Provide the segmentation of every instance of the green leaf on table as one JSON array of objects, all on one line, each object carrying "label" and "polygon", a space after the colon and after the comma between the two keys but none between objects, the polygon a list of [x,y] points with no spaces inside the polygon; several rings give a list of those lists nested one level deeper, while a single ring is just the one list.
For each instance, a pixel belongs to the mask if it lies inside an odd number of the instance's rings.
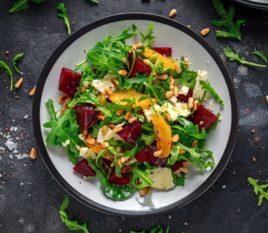
[{"label": "green leaf on table", "polygon": [[11,8],[10,7],[9,13],[16,13],[21,11],[24,10],[28,9],[31,6],[28,4],[32,3],[36,3],[39,4],[44,2],[47,0],[19,0],[15,2]]},{"label": "green leaf on table", "polygon": [[26,56],[25,55],[24,53],[19,53],[18,55],[17,53],[13,59],[13,66],[15,71],[20,74],[23,74],[19,69],[17,66],[17,65],[21,60],[22,59]]},{"label": "green leaf on table", "polygon": [[253,54],[257,56],[261,59],[266,63],[268,63],[268,59],[264,53],[260,51],[257,50],[252,53]]},{"label": "green leaf on table", "polygon": [[[165,231],[160,225],[155,225],[157,226],[154,226],[151,230],[147,231],[149,233],[169,233],[169,227],[167,227]],[[145,233],[147,232],[144,230],[140,231],[130,231],[130,233]]]},{"label": "green leaf on table", "polygon": [[212,0],[213,7],[221,18],[222,19],[218,19],[212,20],[212,24],[219,27],[224,27],[229,29],[228,31],[218,30],[216,32],[216,37],[232,38],[237,40],[241,40],[241,34],[240,29],[241,25],[245,23],[247,21],[243,19],[239,19],[235,21],[234,20],[235,9],[234,6],[230,6],[229,10],[227,12],[220,0]]},{"label": "green leaf on table", "polygon": [[217,102],[222,106],[220,107],[224,107],[224,102],[220,96],[216,91],[211,85],[208,81],[201,80],[200,83],[202,87],[202,89],[208,92],[216,101]]},{"label": "green leaf on table", "polygon": [[98,5],[99,3],[99,1],[97,0],[88,0],[89,4],[94,5]]},{"label": "green leaf on table", "polygon": [[59,18],[63,19],[65,25],[67,29],[69,35],[71,34],[71,30],[70,23],[68,17],[68,12],[67,8],[66,8],[64,3],[59,3],[57,6],[58,14],[57,14]]},{"label": "green leaf on table", "polygon": [[252,62],[246,60],[233,50],[231,48],[227,47],[225,48],[224,49],[224,53],[228,60],[231,61],[235,61],[241,64],[246,65],[252,67],[257,67],[264,68],[267,66],[265,65]]},{"label": "green leaf on table", "polygon": [[82,224],[79,224],[77,220],[70,220],[66,211],[69,205],[69,197],[65,197],[60,207],[60,208],[59,212],[62,223],[66,226],[67,226],[69,230],[74,231],[81,231],[85,233],[90,233],[90,231],[89,231],[86,223]]},{"label": "green leaf on table", "polygon": [[5,71],[10,78],[10,91],[13,91],[14,87],[14,79],[13,74],[10,68],[4,61],[0,60],[0,70],[1,70]]},{"label": "green leaf on table", "polygon": [[267,202],[268,200],[268,184],[262,184],[264,185],[259,184],[259,180],[257,180],[251,177],[249,177],[248,180],[249,184],[252,185],[253,189],[254,189],[254,193],[258,196],[259,200],[258,198],[258,206],[261,206],[262,204],[264,199],[266,199]]}]

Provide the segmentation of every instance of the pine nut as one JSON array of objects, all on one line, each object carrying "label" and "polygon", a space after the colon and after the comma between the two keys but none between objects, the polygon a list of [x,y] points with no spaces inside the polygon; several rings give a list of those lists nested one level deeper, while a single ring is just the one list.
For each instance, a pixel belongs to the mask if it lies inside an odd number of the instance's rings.
[{"label": "pine nut", "polygon": [[117,110],[116,113],[117,116],[119,116],[123,114],[124,110]]},{"label": "pine nut", "polygon": [[194,110],[196,111],[198,109],[199,105],[199,101],[198,100],[194,100],[193,105]]},{"label": "pine nut", "polygon": [[59,104],[63,104],[67,102],[65,101],[69,98],[66,94],[62,94],[64,95],[59,96],[58,101]]},{"label": "pine nut", "polygon": [[125,116],[125,120],[127,120],[128,121],[132,116],[131,112],[127,112]]},{"label": "pine nut", "polygon": [[88,136],[88,130],[84,129],[82,132],[83,136],[86,137]]},{"label": "pine nut", "polygon": [[120,70],[119,69],[118,74],[123,76],[127,76],[127,72],[128,74],[127,70]]},{"label": "pine nut", "polygon": [[177,12],[177,10],[176,9],[172,9],[169,13],[169,17],[172,18],[176,16]]},{"label": "pine nut", "polygon": [[172,120],[170,116],[171,115],[166,115],[165,119],[168,121],[171,121]]},{"label": "pine nut", "polygon": [[113,94],[113,91],[109,88],[105,88],[105,93],[109,96]]},{"label": "pine nut", "polygon": [[108,131],[108,129],[109,129],[106,125],[104,126],[100,129],[101,131],[102,136],[105,137],[107,135]]},{"label": "pine nut", "polygon": [[134,46],[136,47],[136,49],[143,47],[143,43],[138,43],[131,45]]},{"label": "pine nut", "polygon": [[189,97],[188,100],[188,104],[187,104],[189,109],[193,108],[194,98],[193,97]]},{"label": "pine nut", "polygon": [[130,160],[130,156],[123,156],[125,157],[121,157],[120,160],[123,165],[124,163]]},{"label": "pine nut", "polygon": [[265,97],[266,100],[267,105],[268,103],[268,95],[266,95],[266,99]]},{"label": "pine nut", "polygon": [[173,91],[167,91],[165,95],[166,98],[169,99],[173,96]]},{"label": "pine nut", "polygon": [[184,167],[180,167],[182,168],[179,168],[179,171],[184,173],[188,173],[188,168]]},{"label": "pine nut", "polygon": [[174,91],[175,86],[174,85],[170,85],[170,91]]},{"label": "pine nut", "polygon": [[210,31],[210,29],[208,27],[203,29],[200,31],[200,33],[202,36],[206,36]]},{"label": "pine nut", "polygon": [[171,141],[174,142],[178,142],[179,140],[179,136],[180,135],[177,134],[173,135]]},{"label": "pine nut", "polygon": [[113,86],[118,87],[119,83],[118,80],[114,79],[111,80],[111,82],[115,85]]},{"label": "pine nut", "polygon": [[30,90],[29,95],[30,96],[34,96],[36,91],[36,86],[35,86]]},{"label": "pine nut", "polygon": [[123,167],[121,171],[123,173],[121,174],[125,174],[128,173],[132,171],[132,168],[130,166],[127,166]]},{"label": "pine nut", "polygon": [[174,88],[174,96],[177,97],[178,97],[179,93],[178,87],[176,85]]},{"label": "pine nut", "polygon": [[86,91],[86,89],[83,85],[80,89],[81,94],[82,93],[85,93]]},{"label": "pine nut", "polygon": [[163,151],[163,149],[160,150],[156,151],[152,154],[156,157],[160,157]]},{"label": "pine nut", "polygon": [[185,154],[186,152],[184,149],[180,148],[179,150],[179,154]]},{"label": "pine nut", "polygon": [[15,87],[16,88],[18,88],[16,89],[20,88],[23,82],[23,78],[21,78],[16,82]]},{"label": "pine nut", "polygon": [[90,136],[92,135],[89,135],[86,139],[86,143],[91,144],[89,145],[94,145],[96,141],[95,139]]},{"label": "pine nut", "polygon": [[114,156],[110,155],[106,155],[102,157],[106,159],[108,159],[106,160],[113,161],[114,160]]},{"label": "pine nut", "polygon": [[114,126],[116,125],[112,124],[107,125],[110,127],[108,128],[114,129],[116,127]]},{"label": "pine nut", "polygon": [[137,118],[132,116],[128,121],[129,124],[131,124],[136,121],[137,121]]},{"label": "pine nut", "polygon": [[177,74],[178,72],[178,74],[182,72],[181,66],[177,63],[176,62],[175,69]]},{"label": "pine nut", "polygon": [[116,134],[117,133],[121,132],[124,128],[120,126],[121,127],[114,127],[113,130]]},{"label": "pine nut", "polygon": [[198,143],[198,140],[193,140],[192,143],[192,147],[197,147]]},{"label": "pine nut", "polygon": [[62,113],[64,113],[68,108],[67,104],[65,103],[67,102],[65,102],[62,107],[60,111]]},{"label": "pine nut", "polygon": [[151,189],[148,187],[146,187],[144,188],[140,190],[139,189],[139,193],[140,197],[143,197],[150,193]]},{"label": "pine nut", "polygon": [[156,77],[161,80],[165,80],[169,77],[168,76],[167,74],[163,74],[161,75],[157,75]]},{"label": "pine nut", "polygon": [[35,160],[37,157],[37,152],[36,148],[33,147],[31,150],[30,155],[29,155],[32,160]]},{"label": "pine nut", "polygon": [[143,59],[143,63],[149,66],[150,66],[151,63],[149,59]]},{"label": "pine nut", "polygon": [[97,119],[101,121],[105,120],[106,117],[103,115],[99,115],[98,114]]},{"label": "pine nut", "polygon": [[173,77],[171,77],[170,80],[170,85],[174,85],[175,81]]}]

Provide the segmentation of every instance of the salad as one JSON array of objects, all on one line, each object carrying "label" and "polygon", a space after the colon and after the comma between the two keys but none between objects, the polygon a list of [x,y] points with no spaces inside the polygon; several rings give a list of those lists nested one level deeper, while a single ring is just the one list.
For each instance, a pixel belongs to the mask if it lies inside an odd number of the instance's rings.
[{"label": "salad", "polygon": [[[90,180],[98,178],[102,191],[106,197],[116,200],[126,200],[138,191],[141,197],[155,189],[164,191],[172,189],[176,186],[183,186],[189,169],[197,169],[201,172],[206,172],[212,169],[214,165],[214,157],[213,152],[205,148],[206,137],[216,125],[220,117],[219,113],[215,114],[207,107],[210,99],[213,99],[223,107],[224,103],[208,80],[207,71],[201,70],[196,71],[190,70],[188,57],[172,58],[172,47],[154,47],[154,25],[150,24],[146,33],[140,33],[135,25],[123,30],[120,35],[106,37],[87,52],[86,60],[76,65],[74,70],[63,67],[60,74],[59,89],[64,94],[59,97],[59,103],[63,105],[59,111],[55,111],[53,102],[50,98],[45,104],[51,119],[42,126],[48,129],[46,140],[47,145],[58,145],[66,148],[68,158],[74,165],[73,169],[75,173]],[[135,40],[135,44],[128,44],[129,39]]]}]

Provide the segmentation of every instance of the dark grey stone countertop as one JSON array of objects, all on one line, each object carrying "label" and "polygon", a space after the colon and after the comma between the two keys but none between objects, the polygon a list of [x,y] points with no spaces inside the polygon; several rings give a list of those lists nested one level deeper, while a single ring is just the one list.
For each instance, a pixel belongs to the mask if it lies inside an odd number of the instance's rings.
[{"label": "dark grey stone countertop", "polygon": [[[24,82],[21,88],[13,92],[9,92],[9,78],[1,72],[0,77],[0,133],[0,233],[57,233],[70,231],[61,223],[58,213],[58,208],[65,194],[50,174],[43,162],[40,154],[38,159],[34,161],[23,157],[36,145],[33,134],[31,114],[32,108],[32,99],[28,95],[29,90],[34,86],[46,62],[56,48],[68,37],[63,23],[56,15],[56,4],[60,1],[48,0],[44,4],[32,7],[26,11],[12,15],[7,12],[13,1],[0,1],[0,59],[5,59],[5,51],[10,50],[10,59],[17,53],[23,52],[27,55],[21,64],[24,74]],[[201,197],[184,207],[161,215],[141,217],[123,217],[102,214],[86,207],[72,198],[69,213],[82,221],[87,221],[92,233],[113,233],[120,232],[127,233],[131,230],[149,229],[156,224],[169,225],[171,233],[268,233],[268,205],[266,201],[261,207],[257,207],[257,199],[247,181],[247,177],[252,176],[263,181],[268,180],[268,106],[265,101],[265,97],[268,93],[268,69],[254,69],[239,65],[235,63],[225,62],[235,83],[239,106],[239,126],[237,142],[229,164],[215,184],[205,193]],[[196,32],[207,26],[211,27],[211,19],[218,18],[209,1],[183,0],[152,1],[143,4],[140,0],[100,0],[99,6],[91,6],[84,0],[66,0],[65,3],[69,10],[69,16],[72,22],[73,31],[77,31],[84,26],[100,18],[121,12],[148,12],[166,16],[172,8],[176,8],[178,12],[176,20],[191,27]],[[223,47],[230,46],[253,61],[258,61],[255,57],[250,55],[256,48],[268,54],[268,13],[236,5],[237,12],[236,16],[247,20],[246,26],[242,27],[243,38],[241,42],[216,39],[214,32],[210,33],[205,40],[216,49],[219,55],[223,55]],[[9,135],[15,144],[17,152],[12,154],[5,145]],[[253,128],[256,132],[252,133]]]}]

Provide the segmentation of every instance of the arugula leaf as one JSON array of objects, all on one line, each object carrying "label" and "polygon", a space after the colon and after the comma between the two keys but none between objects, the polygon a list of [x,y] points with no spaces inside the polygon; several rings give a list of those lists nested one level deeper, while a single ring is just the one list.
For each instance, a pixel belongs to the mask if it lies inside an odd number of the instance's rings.
[{"label": "arugula leaf", "polygon": [[67,207],[68,209],[69,203],[69,197],[65,197],[60,207],[59,213],[61,218],[62,223],[66,226],[67,226],[69,230],[76,231],[83,231],[85,233],[90,233],[89,229],[88,231],[87,223],[81,224],[79,224],[77,220],[70,220],[67,213],[66,212]]},{"label": "arugula leaf", "polygon": [[67,8],[66,8],[64,3],[59,3],[57,6],[58,14],[57,14],[59,18],[63,19],[69,35],[71,34],[71,30],[70,23],[68,17],[68,13]]},{"label": "arugula leaf", "polygon": [[228,60],[233,61],[235,61],[241,64],[253,67],[259,67],[264,68],[267,66],[265,65],[259,64],[247,61],[242,57],[230,48],[229,47],[225,47],[227,48],[224,48],[224,53]]},{"label": "arugula leaf", "polygon": [[21,11],[24,10],[28,9],[30,7],[29,3],[35,3],[39,4],[44,2],[47,0],[19,0],[15,2],[9,11],[9,13],[16,13]]},{"label": "arugula leaf", "polygon": [[[157,225],[151,229],[148,233],[169,233],[169,227],[166,228],[166,231],[164,231],[164,229],[159,225]],[[144,230],[140,231],[130,231],[130,233],[146,233],[146,231]]]},{"label": "arugula leaf", "polygon": [[259,185],[261,184],[259,184],[259,180],[257,180],[251,177],[249,177],[248,180],[249,184],[252,185],[253,189],[254,189],[254,193],[258,196],[259,196],[258,202],[258,206],[261,206],[263,202],[263,201],[265,198],[268,202],[268,190],[264,190],[267,189],[268,189],[268,184]]},{"label": "arugula leaf", "polygon": [[220,1],[221,0],[212,0],[213,7],[221,18],[222,19],[218,19],[212,20],[212,24],[219,27],[225,27],[229,29],[229,31],[218,30],[216,33],[216,37],[232,38],[237,40],[241,40],[241,34],[240,29],[241,25],[245,23],[247,21],[243,19],[239,19],[235,22],[233,18],[234,18],[235,10],[234,6],[230,6],[228,13],[225,9],[223,5]]},{"label": "arugula leaf", "polygon": [[50,121],[47,122],[42,126],[46,128],[51,128],[51,130],[48,134],[46,139],[46,143],[49,145],[61,145],[67,141],[68,139],[69,143],[67,146],[69,159],[73,164],[77,163],[79,155],[79,152],[76,146],[78,145],[78,146],[82,145],[81,139],[79,137],[79,127],[76,120],[75,114],[73,109],[67,109],[61,116],[57,118],[56,113],[54,109],[54,105],[52,100],[50,98],[46,103],[47,108],[51,118]]},{"label": "arugula leaf", "polygon": [[196,82],[197,73],[194,71],[190,71],[183,63],[182,66],[183,70],[181,74],[179,74],[179,78],[175,80],[180,84],[180,85],[189,87],[190,89],[194,89]]},{"label": "arugula leaf", "polygon": [[152,183],[152,181],[149,176],[150,174],[150,169],[145,169],[145,171],[141,170],[138,166],[134,166],[132,172],[133,172],[132,177],[132,182],[135,187],[139,190],[145,188],[145,187],[149,187]]},{"label": "arugula leaf", "polygon": [[18,55],[17,53],[13,59],[13,66],[16,72],[20,74],[23,74],[23,72],[22,72],[18,69],[17,64],[19,61],[25,57],[25,54],[23,53],[19,53]]},{"label": "arugula leaf", "polygon": [[154,24],[150,23],[148,26],[148,31],[145,35],[145,33],[140,33],[140,34],[142,38],[143,47],[152,47],[152,43],[153,44],[155,39],[154,32]]},{"label": "arugula leaf", "polygon": [[99,1],[97,0],[88,0],[88,2],[92,5],[98,5],[99,3]]},{"label": "arugula leaf", "polygon": [[14,87],[14,79],[13,74],[10,68],[4,61],[0,60],[0,71],[1,69],[5,71],[10,78],[10,91],[13,91]]},{"label": "arugula leaf", "polygon": [[186,177],[184,173],[183,173],[180,175],[178,175],[174,173],[172,173],[173,177],[173,181],[176,186],[184,186],[185,184],[185,177]]},{"label": "arugula leaf", "polygon": [[215,164],[214,159],[213,152],[210,151],[206,149],[192,148],[187,147],[180,143],[177,143],[176,146],[178,146],[183,149],[189,153],[188,155],[185,155],[185,158],[193,165],[202,171],[204,171],[209,168],[209,169],[213,168]]},{"label": "arugula leaf", "polygon": [[268,63],[268,59],[263,52],[257,50],[252,53],[253,54],[257,56],[262,59],[265,63]]},{"label": "arugula leaf", "polygon": [[216,91],[211,85],[208,81],[201,80],[200,83],[203,89],[209,93],[210,93],[210,95],[214,97],[217,102],[222,106],[220,107],[224,107],[224,102],[217,92]]}]

